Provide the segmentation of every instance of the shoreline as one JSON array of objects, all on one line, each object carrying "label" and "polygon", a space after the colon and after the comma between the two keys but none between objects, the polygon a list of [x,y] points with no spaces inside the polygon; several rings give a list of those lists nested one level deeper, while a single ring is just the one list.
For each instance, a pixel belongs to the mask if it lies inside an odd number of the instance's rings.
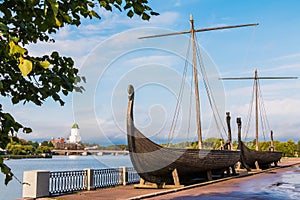
[{"label": "shoreline", "polygon": [[0,155],[0,158],[1,156],[4,160],[15,159],[26,159],[41,158],[52,158],[52,155],[50,154],[41,154],[39,155]]},{"label": "shoreline", "polygon": [[[203,182],[198,184],[186,186],[184,188],[172,189],[134,189],[134,185],[121,186],[110,188],[99,189],[90,191],[84,191],[53,197],[46,197],[40,199],[80,200],[99,199],[115,200],[113,199],[187,199],[222,199],[227,198],[243,199],[243,194],[247,198],[252,194],[251,192],[256,192],[263,187],[257,183],[265,184],[269,184],[275,180],[274,178],[279,178],[280,175],[291,170],[297,170],[292,166],[300,166],[300,158],[282,158],[282,159],[278,167],[273,167],[273,168],[261,171],[245,172],[240,172],[240,176],[229,177],[222,179],[214,180],[210,182]],[[264,199],[270,199],[270,195],[265,198],[260,198],[260,196],[252,196],[252,198]],[[244,194],[245,190],[249,192]],[[300,173],[299,169],[298,173]]]}]

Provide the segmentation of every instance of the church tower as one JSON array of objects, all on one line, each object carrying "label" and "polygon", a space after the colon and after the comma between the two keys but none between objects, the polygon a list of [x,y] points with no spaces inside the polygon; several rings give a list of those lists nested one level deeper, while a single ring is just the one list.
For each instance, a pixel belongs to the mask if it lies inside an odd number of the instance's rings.
[{"label": "church tower", "polygon": [[81,141],[81,137],[79,133],[79,128],[78,124],[74,123],[71,129],[71,134],[69,138],[69,142],[72,143],[79,143]]}]

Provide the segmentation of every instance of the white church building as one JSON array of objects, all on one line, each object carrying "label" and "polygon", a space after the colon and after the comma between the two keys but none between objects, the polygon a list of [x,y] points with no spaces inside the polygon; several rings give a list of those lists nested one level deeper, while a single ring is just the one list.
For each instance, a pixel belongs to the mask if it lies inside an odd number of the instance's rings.
[{"label": "white church building", "polygon": [[81,137],[79,133],[79,128],[78,124],[74,123],[71,129],[71,136],[70,134],[69,141],[67,142],[76,144],[79,143],[81,141]]}]

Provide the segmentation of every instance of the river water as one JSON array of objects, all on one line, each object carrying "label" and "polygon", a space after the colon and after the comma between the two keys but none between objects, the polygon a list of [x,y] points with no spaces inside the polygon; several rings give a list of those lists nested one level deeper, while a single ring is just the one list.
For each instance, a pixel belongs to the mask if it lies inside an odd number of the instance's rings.
[{"label": "river water", "polygon": [[[98,169],[107,168],[114,168],[122,166],[132,167],[132,164],[128,155],[125,156],[123,155],[114,156],[110,155],[98,156],[55,156],[51,159],[14,159],[6,160],[5,162],[12,170],[15,176],[22,182],[23,178],[23,171],[36,170],[61,171],[82,170],[86,168]],[[10,181],[6,187],[4,183],[5,176],[0,172],[0,200],[11,200],[22,197],[22,186],[15,178],[11,181]]]},{"label": "river water", "polygon": [[[107,155],[102,156],[55,156],[51,159],[25,159],[15,160],[11,159],[4,162],[10,167],[17,178],[21,181],[23,180],[23,172],[29,170],[37,170],[60,171],[81,170],[87,168],[97,169],[106,168],[114,168],[122,166],[132,167],[132,164],[128,155],[125,156],[121,155],[117,156]],[[245,199],[276,199],[280,200],[285,199],[300,199],[300,167],[296,166],[288,169],[282,173],[278,173],[273,179],[256,179],[245,183],[245,189],[237,193],[225,194],[218,196],[203,196],[203,198],[197,197],[191,199]],[[4,184],[4,175],[0,172],[0,200],[11,200],[22,197],[22,185],[14,178],[6,187]],[[242,184],[237,187],[243,187]]]}]

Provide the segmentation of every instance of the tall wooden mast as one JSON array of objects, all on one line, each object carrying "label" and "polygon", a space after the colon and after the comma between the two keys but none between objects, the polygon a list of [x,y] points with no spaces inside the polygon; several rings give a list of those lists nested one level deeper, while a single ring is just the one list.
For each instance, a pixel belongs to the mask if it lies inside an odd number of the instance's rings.
[{"label": "tall wooden mast", "polygon": [[258,150],[258,83],[257,70],[255,70],[254,78],[255,84],[254,82],[255,88],[255,131],[256,135],[255,136],[256,140],[256,144],[255,147],[257,152]]},{"label": "tall wooden mast", "polygon": [[254,79],[254,84],[255,102],[255,136],[256,142],[255,147],[258,152],[258,137],[259,133],[258,122],[259,121],[258,117],[258,105],[259,107],[258,98],[258,84],[259,79],[267,79],[271,80],[276,79],[296,79],[299,77],[258,77],[258,73],[257,70],[255,70],[254,75],[254,77],[248,77],[230,78],[220,78],[220,80],[249,80]]},{"label": "tall wooden mast", "polygon": [[191,34],[192,46],[193,54],[192,52],[193,58],[193,62],[194,82],[194,86],[196,109],[196,114],[198,142],[198,148],[202,150],[202,139],[201,120],[200,103],[198,83],[198,78],[197,61],[195,35],[196,32],[204,32],[208,31],[217,30],[227,29],[243,27],[252,26],[257,26],[258,24],[259,23],[251,24],[246,24],[230,26],[213,27],[211,28],[195,29],[194,26],[194,22],[193,17],[194,16],[190,15],[190,23],[191,29],[186,31],[163,34],[154,35],[141,37],[139,39],[153,38],[158,37],[168,36],[184,34],[190,33]]},{"label": "tall wooden mast", "polygon": [[198,79],[197,60],[196,50],[195,37],[195,33],[193,16],[191,14],[190,16],[191,34],[192,45],[193,53],[193,62],[194,80],[195,99],[196,107],[196,114],[197,126],[198,144],[198,148],[201,149],[202,149],[202,135],[201,122],[200,105],[199,94],[198,83]]}]

